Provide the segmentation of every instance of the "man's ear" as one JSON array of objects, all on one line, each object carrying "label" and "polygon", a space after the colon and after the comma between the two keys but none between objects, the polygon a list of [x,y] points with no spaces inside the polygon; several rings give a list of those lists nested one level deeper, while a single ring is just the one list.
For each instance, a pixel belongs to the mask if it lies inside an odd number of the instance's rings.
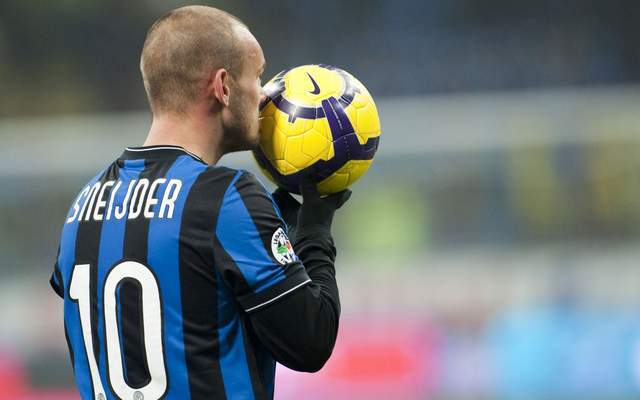
[{"label": "man's ear", "polygon": [[207,90],[210,96],[214,97],[219,103],[225,106],[229,106],[229,75],[226,69],[221,68],[217,70],[212,72],[208,81]]}]

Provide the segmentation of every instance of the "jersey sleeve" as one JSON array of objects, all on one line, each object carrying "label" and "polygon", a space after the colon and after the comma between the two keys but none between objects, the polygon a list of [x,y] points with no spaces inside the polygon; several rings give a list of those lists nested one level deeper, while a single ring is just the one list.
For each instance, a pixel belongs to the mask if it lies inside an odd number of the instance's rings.
[{"label": "jersey sleeve", "polygon": [[214,254],[217,270],[224,282],[228,285],[243,309],[247,312],[252,312],[272,303],[303,286],[311,281],[303,265],[295,253],[287,234],[287,228],[274,201],[261,183],[251,173],[240,171],[227,188],[220,206],[214,240]]},{"label": "jersey sleeve", "polygon": [[60,250],[58,248],[58,255],[54,264],[54,268],[50,280],[50,284],[52,288],[59,297],[64,298],[64,285],[62,281],[62,278],[58,263],[58,259]]}]

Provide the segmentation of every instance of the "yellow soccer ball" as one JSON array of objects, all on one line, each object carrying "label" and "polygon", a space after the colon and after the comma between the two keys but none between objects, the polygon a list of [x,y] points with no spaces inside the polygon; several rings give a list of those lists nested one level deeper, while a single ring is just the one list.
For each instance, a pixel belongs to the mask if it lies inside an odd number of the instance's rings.
[{"label": "yellow soccer ball", "polygon": [[261,106],[260,123],[260,145],[254,152],[255,159],[266,176],[278,186],[293,193],[299,193],[300,178],[307,173],[316,180],[318,191],[322,194],[336,193],[347,188],[363,175],[371,164],[380,140],[380,123],[376,105],[364,85],[346,71],[328,65],[320,64],[302,66],[282,71],[267,83],[264,88],[267,98]]}]

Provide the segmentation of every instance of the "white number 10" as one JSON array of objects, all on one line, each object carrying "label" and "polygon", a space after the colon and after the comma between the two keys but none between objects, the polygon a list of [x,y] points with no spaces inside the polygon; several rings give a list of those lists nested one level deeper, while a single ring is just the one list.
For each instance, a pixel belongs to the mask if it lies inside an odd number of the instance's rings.
[{"label": "white number 10", "polygon": [[[166,392],[167,380],[163,353],[162,332],[162,317],[159,288],[155,277],[145,265],[134,261],[124,261],[113,268],[107,275],[104,287],[104,297],[103,301],[106,349],[107,349],[108,376],[109,382],[115,393],[120,399],[147,400],[157,400]],[[132,279],[140,284],[142,295],[142,317],[146,358],[151,379],[148,384],[140,388],[132,388],[125,381],[118,324],[116,291],[119,284],[123,279]],[[70,298],[77,301],[82,331],[94,393],[94,400],[105,400],[106,397],[93,350],[92,339],[90,297],[90,273],[91,267],[88,263],[74,266],[69,292]]]}]

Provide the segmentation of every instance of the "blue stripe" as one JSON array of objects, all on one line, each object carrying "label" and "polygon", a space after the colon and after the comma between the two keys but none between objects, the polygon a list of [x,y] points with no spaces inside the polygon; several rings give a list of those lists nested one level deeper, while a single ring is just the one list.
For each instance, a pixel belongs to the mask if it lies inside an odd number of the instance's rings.
[{"label": "blue stripe", "polygon": [[[165,366],[169,375],[169,389],[166,395],[168,399],[182,399],[186,400],[190,399],[188,372],[186,366],[185,352],[184,348],[180,277],[179,244],[182,215],[187,196],[191,187],[199,174],[205,170],[207,166],[195,161],[189,156],[180,156],[174,163],[165,176],[167,182],[171,179],[180,179],[182,183],[180,195],[175,202],[173,218],[155,218],[150,221],[148,235],[148,262],[159,281],[163,311]],[[161,185],[158,191],[157,198],[162,198],[166,185]]]},{"label": "blue stripe", "polygon": [[[97,303],[99,319],[98,320],[98,334],[100,346],[100,356],[99,365],[100,373],[104,388],[108,399],[118,399],[107,384],[107,359],[104,335],[103,300],[103,288],[107,274],[112,266],[123,258],[123,252],[126,222],[126,216],[119,220],[115,218],[113,212],[109,220],[104,219],[102,223],[98,263],[98,284]],[[115,195],[113,206],[122,206],[127,190],[129,184],[133,179],[137,179],[144,168],[144,159],[136,160],[125,160],[124,167],[119,169],[119,174],[118,179],[123,182]],[[123,363],[123,369],[127,365]],[[106,218],[106,211],[103,216]]]},{"label": "blue stripe", "polygon": [[234,184],[242,173],[240,170],[235,176],[226,192],[221,205],[216,230],[216,234],[221,244],[237,265],[245,279],[254,293],[258,293],[285,279],[284,269],[279,266],[274,266],[274,262],[266,250],[261,237],[239,193]]},{"label": "blue stripe", "polygon": [[[79,312],[77,303],[69,298],[67,289],[65,291],[64,310],[64,321],[74,353],[74,372],[77,388],[82,398],[91,398],[93,393],[91,378],[81,327]],[[77,217],[73,222],[64,224],[61,235],[60,244],[60,252],[58,258],[58,264],[64,285],[68,288],[75,261],[75,252],[78,227]],[[86,185],[89,187],[96,183],[103,174],[103,170]],[[73,208],[70,208],[67,218],[73,214]],[[80,195],[78,194],[73,204],[76,202]]]},{"label": "blue stripe", "polygon": [[[242,321],[240,318],[241,311],[238,307],[237,302],[233,301],[233,297],[226,288],[226,286],[220,285],[218,289],[218,319],[219,359],[220,367],[224,385],[225,392],[228,399],[233,399],[250,400],[255,399],[247,361],[243,334],[244,328]],[[217,269],[215,269],[218,282],[223,282]]]}]

